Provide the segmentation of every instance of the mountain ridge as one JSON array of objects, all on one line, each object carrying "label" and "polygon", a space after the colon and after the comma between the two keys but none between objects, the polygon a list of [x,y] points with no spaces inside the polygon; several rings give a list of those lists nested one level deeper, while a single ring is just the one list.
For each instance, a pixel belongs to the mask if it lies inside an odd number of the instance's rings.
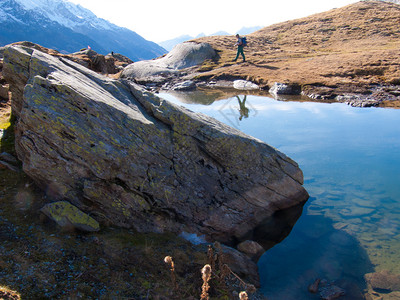
[{"label": "mountain ridge", "polygon": [[25,40],[39,44],[45,47],[54,49],[64,53],[72,53],[88,46],[94,49],[99,53],[104,54],[111,52],[118,52],[134,60],[151,59],[162,55],[166,53],[165,49],[153,42],[148,41],[133,31],[123,27],[120,27],[96,16],[96,15],[89,10],[80,6],[64,0],[40,0],[36,1],[24,0],[6,0],[0,4],[0,24],[2,27],[2,34],[0,38],[0,44],[4,45]]}]

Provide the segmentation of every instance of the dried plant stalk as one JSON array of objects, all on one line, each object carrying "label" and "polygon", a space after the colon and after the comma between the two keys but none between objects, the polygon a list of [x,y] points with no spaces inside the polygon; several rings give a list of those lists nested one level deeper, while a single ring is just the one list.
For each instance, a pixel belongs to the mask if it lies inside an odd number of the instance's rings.
[{"label": "dried plant stalk", "polygon": [[210,287],[209,285],[209,281],[211,278],[212,269],[210,265],[208,264],[206,264],[201,270],[203,282],[202,289],[201,300],[209,300],[209,298],[208,291]]},{"label": "dried plant stalk", "polygon": [[177,280],[176,282],[175,268],[173,260],[171,256],[167,256],[164,258],[164,262],[168,265],[169,265],[171,273],[171,279],[174,290],[176,290],[178,289]]}]

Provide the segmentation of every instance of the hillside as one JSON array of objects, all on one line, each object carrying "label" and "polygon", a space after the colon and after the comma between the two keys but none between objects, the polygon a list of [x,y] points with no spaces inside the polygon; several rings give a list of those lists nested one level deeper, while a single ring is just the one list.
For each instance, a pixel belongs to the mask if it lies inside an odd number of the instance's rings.
[{"label": "hillside", "polygon": [[167,51],[155,43],[148,41],[133,31],[115,25],[103,19],[97,17],[90,11],[78,5],[62,0],[39,0],[35,1],[21,0],[9,0],[0,2],[0,25],[1,29],[0,42],[0,47],[15,42],[24,41],[28,41],[39,44],[45,47],[58,50],[59,52],[70,53],[78,51],[89,46],[97,52],[105,55],[111,52],[117,52],[135,61],[145,59],[151,59],[162,55]]},{"label": "hillside", "polygon": [[400,21],[400,8],[398,4],[376,1],[363,1],[351,5],[306,17],[269,26],[247,36],[248,45],[245,49],[247,63],[240,63],[231,62],[237,52],[233,44],[237,41],[234,36],[206,37],[195,40],[199,42],[208,42],[219,52],[219,59],[203,64],[201,78],[245,78],[254,81],[263,86],[269,86],[276,82],[286,82],[297,83],[303,86],[303,91],[309,89],[314,90],[322,86],[329,92],[329,87],[349,91],[357,90],[363,93],[369,93],[370,86],[376,84],[396,85],[400,84],[400,29],[398,25]]}]

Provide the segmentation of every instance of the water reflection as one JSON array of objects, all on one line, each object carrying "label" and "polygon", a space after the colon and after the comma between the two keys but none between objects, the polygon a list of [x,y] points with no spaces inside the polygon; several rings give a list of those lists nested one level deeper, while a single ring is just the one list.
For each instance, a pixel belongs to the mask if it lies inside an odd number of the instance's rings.
[{"label": "water reflection", "polygon": [[[313,299],[314,296],[307,292],[307,286],[317,278],[324,278],[346,289],[347,296],[341,299],[362,299],[361,292],[366,289],[364,275],[368,272],[388,271],[392,274],[400,275],[400,128],[400,111],[393,109],[371,108],[356,108],[337,103],[332,104],[300,101],[296,102],[294,97],[280,102],[264,96],[256,96],[247,94],[245,103],[243,94],[237,96],[237,92],[223,99],[210,103],[206,106],[195,104],[188,100],[183,104],[189,109],[209,115],[263,141],[280,150],[298,162],[305,176],[305,186],[311,197],[289,237],[266,253],[259,262],[259,268],[263,279],[262,286],[269,299]],[[240,119],[240,105],[243,101],[250,114]],[[182,105],[181,101],[173,96],[165,95],[167,99]]]}]

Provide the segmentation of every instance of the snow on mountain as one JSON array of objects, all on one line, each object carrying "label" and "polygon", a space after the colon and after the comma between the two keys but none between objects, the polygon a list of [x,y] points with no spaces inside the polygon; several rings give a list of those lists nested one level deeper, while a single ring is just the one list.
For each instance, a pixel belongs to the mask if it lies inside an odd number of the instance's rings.
[{"label": "snow on mountain", "polygon": [[78,26],[87,25],[99,28],[109,30],[113,28],[112,24],[107,21],[103,19],[97,18],[97,16],[89,10],[84,8],[83,7],[64,0],[15,0],[18,2],[27,10],[35,10],[42,13],[48,17],[49,19],[69,28],[73,29]]},{"label": "snow on mountain", "polygon": [[58,50],[62,52],[75,52],[90,45],[96,51],[103,54],[114,52],[118,52],[130,58],[135,61],[145,59],[151,59],[165,54],[166,50],[161,47],[154,42],[148,41],[133,31],[113,24],[103,19],[99,18],[89,10],[79,5],[74,4],[66,0],[0,0],[0,26],[1,30],[0,39],[0,46],[17,41],[25,40],[40,44],[40,45]]}]

